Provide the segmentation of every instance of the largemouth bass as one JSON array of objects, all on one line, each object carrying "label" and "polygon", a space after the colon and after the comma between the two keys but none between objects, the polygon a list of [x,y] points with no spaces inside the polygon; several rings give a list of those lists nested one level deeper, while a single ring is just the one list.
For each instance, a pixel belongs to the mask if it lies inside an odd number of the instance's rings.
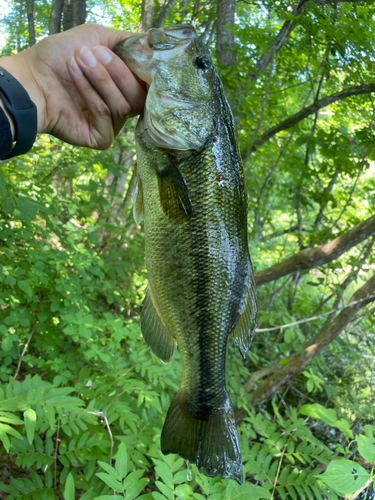
[{"label": "largemouth bass", "polygon": [[242,484],[243,478],[241,452],[232,406],[225,384],[225,367],[227,343],[230,334],[244,357],[249,347],[256,324],[256,290],[247,239],[247,199],[243,169],[236,140],[233,116],[208,49],[199,39],[194,28],[188,25],[178,25],[131,36],[116,46],[114,50],[138,77],[149,84],[144,115],[140,117],[136,130],[137,157],[139,178],[134,204],[136,222],[145,221],[145,249],[149,283],[141,314],[141,329],[145,340],[155,354],[164,361],[170,360],[177,344],[182,360],[182,384],[169,409],[161,435],[161,449],[164,454],[175,453],[192,462],[206,475],[234,479]]}]

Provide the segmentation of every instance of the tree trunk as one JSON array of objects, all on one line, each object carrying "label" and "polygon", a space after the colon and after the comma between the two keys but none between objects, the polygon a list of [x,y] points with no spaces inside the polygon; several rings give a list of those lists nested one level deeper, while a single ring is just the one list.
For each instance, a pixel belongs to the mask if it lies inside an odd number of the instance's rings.
[{"label": "tree trunk", "polygon": [[81,24],[84,24],[86,19],[86,0],[64,0],[64,6],[63,11],[64,15],[63,22],[63,30],[65,31]]},{"label": "tree trunk", "polygon": [[36,44],[35,43],[35,36],[34,15],[34,0],[27,0],[27,12],[28,22],[29,42],[29,47],[31,47]]},{"label": "tree trunk", "polygon": [[64,0],[63,13],[63,30],[65,31],[74,27],[73,22],[73,5],[72,5],[74,0]]},{"label": "tree trunk", "polygon": [[17,53],[21,52],[22,48],[21,43],[21,38],[23,31],[23,10],[24,4],[23,0],[20,0],[19,5],[19,14],[17,17],[18,22],[17,37]]},{"label": "tree trunk", "polygon": [[52,3],[49,22],[49,35],[55,34],[60,32],[61,30],[61,22],[64,0],[53,0]]},{"label": "tree trunk", "polygon": [[86,18],[86,0],[74,0],[73,3],[73,16],[74,26],[79,26],[77,25],[85,24]]},{"label": "tree trunk", "polygon": [[233,33],[228,30],[227,26],[233,26],[234,22],[236,6],[236,0],[218,0],[218,8],[217,31],[216,54],[218,63],[226,66],[237,65],[237,60],[235,55],[232,51],[235,47],[235,41]]},{"label": "tree trunk", "polygon": [[154,0],[143,0],[142,2],[142,6],[141,21],[139,27],[139,32],[145,32],[153,27],[154,4]]}]

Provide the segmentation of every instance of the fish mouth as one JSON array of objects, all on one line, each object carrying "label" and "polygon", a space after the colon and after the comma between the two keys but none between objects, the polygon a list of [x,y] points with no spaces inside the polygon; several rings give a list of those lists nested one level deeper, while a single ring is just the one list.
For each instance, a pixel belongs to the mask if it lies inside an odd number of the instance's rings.
[{"label": "fish mouth", "polygon": [[150,64],[153,56],[153,52],[150,48],[147,42],[147,33],[138,33],[140,34],[135,34],[119,42],[112,50],[125,63],[138,79],[150,85],[151,83],[151,75],[149,69]]},{"label": "fish mouth", "polygon": [[113,48],[113,52],[120,57],[134,74],[141,80],[150,86],[152,82],[152,71],[159,61],[167,61],[174,58],[191,43],[194,38],[197,38],[197,34],[193,25],[176,25],[168,28],[152,28],[148,32],[135,34],[121,41]]}]

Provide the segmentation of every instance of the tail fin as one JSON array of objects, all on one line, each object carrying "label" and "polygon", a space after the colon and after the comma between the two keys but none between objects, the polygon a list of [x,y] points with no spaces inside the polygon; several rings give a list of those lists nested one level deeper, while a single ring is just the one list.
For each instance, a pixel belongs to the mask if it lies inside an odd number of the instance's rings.
[{"label": "tail fin", "polygon": [[223,406],[216,410],[205,420],[195,418],[191,411],[182,390],[180,389],[171,404],[163,428],[161,438],[161,450],[164,454],[175,453],[197,465],[200,471],[207,476],[214,477],[219,476],[236,480],[240,485],[243,481],[242,461],[237,430],[234,419],[234,415],[229,396]]}]

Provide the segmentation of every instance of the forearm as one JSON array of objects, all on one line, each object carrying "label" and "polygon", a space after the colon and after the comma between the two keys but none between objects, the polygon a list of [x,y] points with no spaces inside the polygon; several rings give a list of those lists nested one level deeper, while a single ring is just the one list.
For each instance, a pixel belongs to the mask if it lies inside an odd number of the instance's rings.
[{"label": "forearm", "polygon": [[[29,69],[32,64],[32,49],[29,49],[18,54],[6,57],[0,59],[0,65],[8,71],[24,88],[27,92],[30,98],[36,106],[38,111],[38,132],[42,132],[42,131],[43,103],[41,99],[39,90]],[[16,131],[13,119],[10,113],[6,109],[3,102],[0,97],[0,104],[7,116],[10,122],[13,140],[16,138]]]}]

